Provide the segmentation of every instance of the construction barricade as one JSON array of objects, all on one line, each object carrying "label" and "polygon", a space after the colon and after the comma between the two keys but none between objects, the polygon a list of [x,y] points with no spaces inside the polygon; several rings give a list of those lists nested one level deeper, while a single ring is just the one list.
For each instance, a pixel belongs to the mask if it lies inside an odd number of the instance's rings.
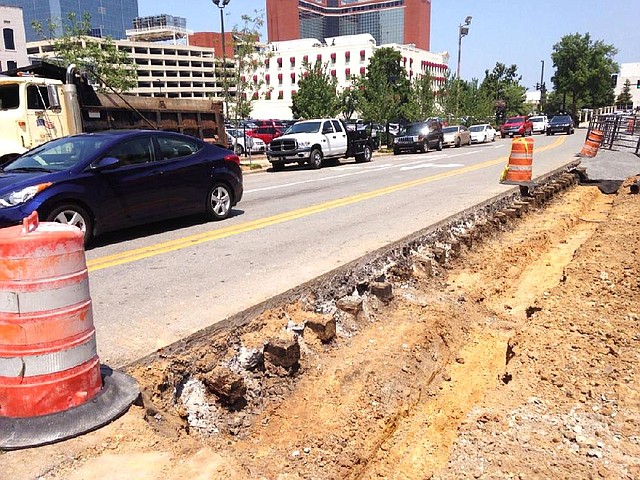
[{"label": "construction barricade", "polygon": [[500,183],[513,185],[532,186],[532,167],[534,140],[530,137],[519,137],[513,139],[508,163],[502,172],[500,179]]},{"label": "construction barricade", "polygon": [[126,411],[139,394],[135,381],[129,377],[101,366],[98,358],[82,232],[75,227],[56,223],[39,223],[35,212],[19,226],[0,229],[0,449],[7,450],[50,443],[98,428]]},{"label": "construction barricade", "polygon": [[602,142],[604,137],[604,133],[600,130],[594,130],[589,131],[587,138],[579,156],[592,158],[596,156],[599,148]]}]

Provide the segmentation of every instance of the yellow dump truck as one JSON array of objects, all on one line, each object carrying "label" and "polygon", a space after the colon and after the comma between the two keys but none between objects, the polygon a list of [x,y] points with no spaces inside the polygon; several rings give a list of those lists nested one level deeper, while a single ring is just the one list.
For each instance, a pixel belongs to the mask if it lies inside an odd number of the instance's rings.
[{"label": "yellow dump truck", "polygon": [[181,98],[145,97],[112,93],[106,94],[97,93],[84,76],[80,75],[73,65],[66,69],[43,63],[38,65],[20,68],[10,76],[0,76],[0,164],[36,146],[52,139],[71,134],[111,129],[154,129],[179,132],[201,138],[209,142],[227,146],[227,140],[224,125],[222,103],[205,98]]}]

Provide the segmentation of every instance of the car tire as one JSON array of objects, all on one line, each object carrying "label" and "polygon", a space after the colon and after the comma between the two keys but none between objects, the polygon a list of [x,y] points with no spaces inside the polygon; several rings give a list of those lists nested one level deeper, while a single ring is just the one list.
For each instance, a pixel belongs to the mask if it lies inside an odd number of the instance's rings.
[{"label": "car tire", "polygon": [[323,156],[321,151],[317,149],[313,149],[310,154],[309,161],[309,165],[314,169],[318,169],[322,168]]},{"label": "car tire", "polygon": [[206,200],[206,212],[210,219],[217,220],[222,220],[228,218],[232,210],[233,198],[230,188],[225,184],[220,182],[213,185],[208,194]]},{"label": "car tire", "polygon": [[361,154],[357,154],[355,158],[356,162],[357,163],[361,163],[370,162],[372,158],[372,150],[370,146],[365,144],[364,149],[364,150]]},{"label": "car tire", "polygon": [[273,171],[280,171],[284,169],[284,163],[282,162],[272,162],[271,166]]},{"label": "car tire", "polygon": [[459,137],[455,139],[454,148],[459,148],[461,146],[461,142]]},{"label": "car tire", "polygon": [[399,149],[394,148],[393,153],[395,155],[399,155],[401,153]]},{"label": "car tire", "polygon": [[472,144],[472,141],[470,136],[467,144],[469,146],[473,145]]},{"label": "car tire", "polygon": [[86,210],[78,205],[69,203],[70,204],[61,204],[52,209],[45,217],[45,221],[53,222],[75,226],[83,232],[84,240],[84,245],[87,246],[92,239],[93,233],[93,225],[91,217]]},{"label": "car tire", "polygon": [[485,135],[483,139],[482,143],[487,143],[488,141],[488,137]]},{"label": "car tire", "polygon": [[442,151],[443,149],[443,140],[439,138],[436,146],[436,150],[438,151]]},{"label": "car tire", "polygon": [[236,144],[234,150],[237,155],[243,155],[244,153],[244,149],[242,145],[238,144]]},{"label": "car tire", "polygon": [[422,152],[425,153],[429,152],[429,144],[428,139],[423,142],[421,149]]}]

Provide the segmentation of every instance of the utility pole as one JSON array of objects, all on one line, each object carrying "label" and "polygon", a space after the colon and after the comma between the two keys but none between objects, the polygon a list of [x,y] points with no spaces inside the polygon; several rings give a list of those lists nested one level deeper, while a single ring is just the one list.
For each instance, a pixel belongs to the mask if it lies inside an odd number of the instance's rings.
[{"label": "utility pole", "polygon": [[466,16],[464,23],[459,25],[458,46],[458,56],[457,60],[456,83],[456,117],[458,117],[459,98],[460,92],[460,76],[461,56],[461,52],[462,38],[469,34],[469,26],[472,20],[472,16]]},{"label": "utility pole", "polygon": [[228,116],[229,109],[228,104],[228,82],[226,72],[226,52],[225,41],[224,18],[224,9],[230,2],[230,0],[212,0],[213,3],[219,8],[220,12],[221,31],[222,57],[223,61],[222,70],[223,80],[224,102],[224,117]]},{"label": "utility pole", "polygon": [[544,81],[544,60],[541,60],[541,69],[540,90],[540,108],[541,112],[539,113],[544,113],[545,108],[546,92],[546,87]]}]

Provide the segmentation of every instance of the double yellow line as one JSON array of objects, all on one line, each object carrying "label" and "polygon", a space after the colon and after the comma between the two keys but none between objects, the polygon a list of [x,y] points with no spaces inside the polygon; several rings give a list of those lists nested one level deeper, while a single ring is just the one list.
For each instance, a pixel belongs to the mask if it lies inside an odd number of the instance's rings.
[{"label": "double yellow line", "polygon": [[[506,162],[509,157],[502,157],[490,161],[441,173],[433,176],[418,179],[360,194],[330,201],[256,220],[211,231],[188,236],[173,240],[86,261],[89,271],[95,271],[147,258],[169,252],[178,250],[227,237],[271,226],[364,201],[410,188],[481,169]],[[564,143],[566,137],[559,137],[554,143],[538,149],[537,153],[554,148]]]}]

